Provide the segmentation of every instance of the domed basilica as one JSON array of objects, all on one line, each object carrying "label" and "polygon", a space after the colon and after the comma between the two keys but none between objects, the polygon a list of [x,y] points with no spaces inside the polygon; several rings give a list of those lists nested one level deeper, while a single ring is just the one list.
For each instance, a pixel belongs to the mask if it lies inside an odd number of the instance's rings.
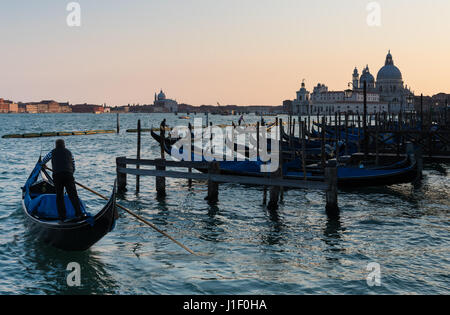
[{"label": "domed basilica", "polygon": [[378,72],[376,80],[370,72],[368,65],[364,68],[360,77],[357,67],[353,70],[352,83],[348,86],[353,88],[345,91],[328,91],[328,87],[320,83],[316,86],[311,94],[306,90],[304,81],[302,87],[297,93],[297,97],[293,102],[292,112],[296,114],[314,114],[318,113],[327,114],[333,114],[337,112],[344,112],[361,113],[363,110],[363,97],[364,84],[366,84],[367,92],[367,109],[369,113],[383,112],[396,113],[403,111],[411,111],[415,109],[413,104],[414,94],[404,84],[401,71],[395,66],[393,58],[389,50],[386,57],[385,64]]},{"label": "domed basilica", "polygon": [[155,93],[154,104],[154,111],[159,112],[177,112],[178,110],[178,104],[175,100],[169,99],[167,99],[165,93],[161,90],[159,94]]}]

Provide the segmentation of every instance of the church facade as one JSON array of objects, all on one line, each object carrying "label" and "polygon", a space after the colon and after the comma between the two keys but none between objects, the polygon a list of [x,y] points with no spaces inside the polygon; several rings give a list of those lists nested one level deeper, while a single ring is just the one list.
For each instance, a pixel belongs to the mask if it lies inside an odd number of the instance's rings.
[{"label": "church facade", "polygon": [[165,93],[161,90],[159,94],[155,94],[154,103],[153,105],[155,106],[154,111],[157,112],[177,112],[178,110],[178,105],[177,101],[170,99],[166,98],[166,97]]},{"label": "church facade", "polygon": [[357,67],[354,70],[352,76],[352,83],[349,83],[348,89],[343,91],[329,91],[327,86],[321,83],[314,87],[311,94],[307,89],[303,80],[301,87],[292,103],[292,110],[293,114],[301,115],[316,114],[329,115],[337,113],[362,113],[364,110],[364,85],[366,85],[367,109],[367,113],[394,113],[405,112],[414,110],[414,94],[404,84],[401,72],[395,65],[390,50],[386,57],[385,64],[378,72],[376,81],[370,71],[368,65],[363,69],[360,77]]}]

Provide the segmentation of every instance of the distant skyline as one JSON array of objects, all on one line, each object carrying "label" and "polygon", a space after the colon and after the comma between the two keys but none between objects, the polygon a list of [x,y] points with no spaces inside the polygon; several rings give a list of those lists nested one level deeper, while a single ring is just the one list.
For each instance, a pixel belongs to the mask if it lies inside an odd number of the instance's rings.
[{"label": "distant skyline", "polygon": [[[81,8],[81,27],[68,27],[66,20],[69,13],[65,7],[72,1],[37,0],[0,1],[1,72],[0,97],[17,101],[35,101],[47,99],[73,103],[94,103],[115,106],[127,104],[152,104],[155,92],[163,89],[168,97],[187,104],[281,105],[284,99],[294,99],[303,78],[309,91],[318,83],[324,83],[332,90],[345,90],[355,66],[361,71],[367,63],[374,77],[383,65],[387,52],[391,50],[395,63],[402,72],[404,81],[417,94],[432,95],[441,92],[449,93],[450,45],[448,38],[450,31],[450,0],[385,0],[381,1],[347,0],[343,1],[329,0],[306,1],[296,0],[115,0],[77,1]],[[380,7],[380,26],[370,26],[366,19],[375,12],[366,9],[372,1]]]}]

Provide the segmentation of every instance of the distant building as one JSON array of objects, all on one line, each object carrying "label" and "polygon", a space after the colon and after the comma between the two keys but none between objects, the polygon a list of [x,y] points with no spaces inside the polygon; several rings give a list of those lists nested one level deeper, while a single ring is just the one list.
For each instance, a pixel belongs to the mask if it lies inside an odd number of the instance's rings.
[{"label": "distant building", "polygon": [[18,113],[18,104],[15,103],[11,101],[2,99],[0,97],[0,113]]},{"label": "distant building", "polygon": [[19,102],[18,107],[18,112],[21,113],[26,113],[26,104]]},{"label": "distant building", "polygon": [[283,111],[290,114],[293,114],[293,101],[291,100],[286,100],[284,101],[283,102]]},{"label": "distant building", "polygon": [[18,110],[18,104],[12,102],[10,103],[9,104],[9,112],[12,113],[16,113],[20,112]]},{"label": "distant building", "polygon": [[100,105],[89,104],[85,103],[86,104],[81,104],[73,105],[71,106],[73,114],[74,113],[94,113],[98,114],[100,113],[104,113],[104,107]]},{"label": "distant building", "polygon": [[358,71],[355,67],[352,76],[351,90],[350,88],[344,91],[329,91],[327,86],[319,83],[313,90],[311,94],[306,89],[304,81],[303,81],[300,89],[297,93],[297,97],[293,102],[293,114],[332,114],[341,112],[362,113],[364,109],[363,104],[364,99],[363,92],[364,84],[366,84],[367,90],[367,109],[368,113],[386,112],[393,113],[398,113],[401,111],[414,111],[414,94],[404,84],[400,70],[395,65],[390,51],[386,57],[385,65],[379,70],[376,82],[367,65],[360,77]]},{"label": "distant building", "polygon": [[[438,94],[431,96],[423,96],[421,99],[421,96],[415,96],[415,108],[418,113],[422,110],[425,112],[429,112],[431,110],[445,110],[449,108],[450,102],[450,94],[442,93],[438,93]],[[422,105],[421,103],[422,100]]]},{"label": "distant building", "polygon": [[20,103],[19,105],[18,112],[37,113],[58,113],[71,112],[69,105],[69,103],[59,103],[53,100],[44,100],[40,102]]},{"label": "distant building", "polygon": [[43,100],[40,105],[42,109],[45,109],[46,106],[46,112],[51,113],[57,113],[61,112],[60,104],[58,102],[51,100]]},{"label": "distant building", "polygon": [[28,104],[26,104],[26,112],[32,114],[38,113],[38,104],[32,103]]},{"label": "distant building", "polygon": [[128,113],[130,112],[130,108],[133,108],[129,105],[125,105],[127,106],[118,106],[110,109],[111,112],[118,113]]},{"label": "distant building", "polygon": [[60,107],[60,112],[63,113],[70,113],[72,112],[72,108],[70,106],[68,102],[66,103],[59,103]]},{"label": "distant building", "polygon": [[37,105],[37,112],[40,113],[48,113],[49,111],[49,104],[44,103],[35,104]]},{"label": "distant building", "polygon": [[440,93],[437,94],[432,96],[433,108],[441,110],[446,110],[448,107],[449,109],[450,101],[450,94]]},{"label": "distant building", "polygon": [[169,99],[167,99],[165,93],[161,90],[158,96],[155,92],[154,105],[155,107],[154,112],[177,112],[178,110],[178,104],[175,100]]}]

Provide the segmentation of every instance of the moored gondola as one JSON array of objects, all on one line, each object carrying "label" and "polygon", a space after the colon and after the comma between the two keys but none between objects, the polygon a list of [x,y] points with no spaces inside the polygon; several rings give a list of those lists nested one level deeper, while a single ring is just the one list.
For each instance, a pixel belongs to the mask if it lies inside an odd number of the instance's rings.
[{"label": "moored gondola", "polygon": [[[414,158],[410,156],[392,161],[388,161],[384,164],[378,165],[372,165],[369,163],[355,163],[357,155],[352,156],[351,160],[339,164],[337,174],[338,186],[342,188],[347,187],[382,186],[413,182],[417,176],[417,163]],[[244,161],[220,161],[220,174],[227,175],[240,175],[256,177],[268,176],[261,172],[261,167],[264,163],[259,160],[251,160],[247,159]],[[302,163],[300,158],[283,161],[283,176],[288,179],[294,179],[303,180],[305,177],[302,168]],[[306,165],[306,179],[313,181],[324,181],[324,169],[319,165],[310,165]],[[171,156],[172,151],[172,146],[169,139],[167,137],[163,143],[165,152]],[[196,161],[206,161],[205,156],[196,156],[194,149],[191,152],[191,160]],[[153,132],[152,136],[158,141],[162,138]],[[207,169],[196,168],[201,172],[207,172]],[[180,148],[180,154],[184,148]],[[199,148],[197,152],[203,152]],[[245,154],[248,159],[248,151]],[[244,150],[249,150],[246,146]]]},{"label": "moored gondola", "polygon": [[86,216],[82,218],[78,218],[74,217],[74,209],[66,195],[65,200],[68,221],[60,222],[57,215],[55,187],[50,176],[42,166],[40,162],[38,162],[23,188],[22,199],[23,209],[26,220],[26,224],[33,235],[41,241],[56,248],[67,251],[81,251],[86,250],[96,243],[114,228],[118,215],[116,205],[116,186],[114,183],[114,188],[110,198],[101,211],[94,216],[89,215],[86,211],[82,201],[82,211]]}]

